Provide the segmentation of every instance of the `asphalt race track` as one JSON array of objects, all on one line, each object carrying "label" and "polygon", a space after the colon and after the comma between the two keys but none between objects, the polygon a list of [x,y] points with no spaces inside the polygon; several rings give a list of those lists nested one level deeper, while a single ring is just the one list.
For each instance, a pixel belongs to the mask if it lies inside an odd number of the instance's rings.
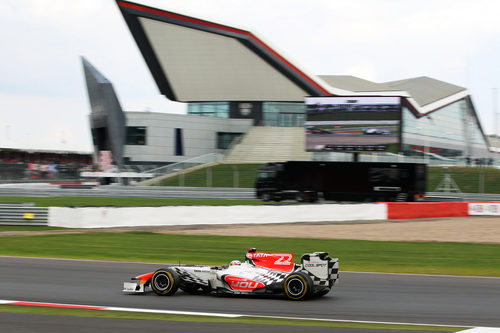
[{"label": "asphalt race track", "polygon": [[[149,320],[147,321],[131,319],[99,318],[87,318],[73,317],[69,320],[64,316],[48,316],[31,314],[5,313],[0,313],[0,328],[2,332],[17,333],[55,333],[59,332],[84,333],[94,333],[98,332],[115,333],[132,332],[165,333],[180,332],[184,333],[189,332],[217,333],[224,332],[253,333],[304,333],[304,327],[296,326],[253,325],[226,323],[194,322],[184,322]],[[350,328],[335,328],[335,333],[362,333],[367,330]],[[328,333],[332,332],[332,328],[328,327],[313,327],[314,333]],[[407,333],[412,331],[384,330],[376,330],[377,333],[396,333],[403,332]]]},{"label": "asphalt race track", "polygon": [[0,257],[0,299],[11,300],[157,309],[259,315],[356,320],[434,324],[500,327],[500,278],[487,278],[411,275],[341,272],[341,280],[331,293],[322,298],[303,302],[295,302],[280,298],[219,297],[207,295],[188,295],[180,291],[172,297],[160,297],[153,294],[137,295],[127,295],[121,293],[122,283],[133,276],[153,270],[162,266],[156,264],[42,259],[7,257]]}]

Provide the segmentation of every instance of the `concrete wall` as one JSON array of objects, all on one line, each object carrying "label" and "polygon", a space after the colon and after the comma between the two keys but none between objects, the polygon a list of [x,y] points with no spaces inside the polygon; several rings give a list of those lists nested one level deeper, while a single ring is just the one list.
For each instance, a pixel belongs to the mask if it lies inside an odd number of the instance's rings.
[{"label": "concrete wall", "polygon": [[[248,119],[233,119],[186,115],[146,112],[126,112],[127,126],[142,126],[147,128],[146,133],[146,145],[125,145],[124,156],[129,158],[133,162],[145,161],[152,162],[176,162],[183,161],[190,158],[210,153],[221,153],[225,150],[217,149],[217,132],[244,133],[250,129],[252,125],[252,120]],[[182,129],[184,156],[175,156],[175,131],[176,127]]]},{"label": "concrete wall", "polygon": [[432,218],[456,216],[500,216],[500,202],[445,202],[411,203],[400,203],[342,204],[269,206],[177,206],[155,207],[125,207],[113,208],[105,207],[83,208],[49,207],[48,225],[55,227],[80,228],[101,228],[116,227],[149,226],[187,225],[206,224],[247,224],[346,221],[428,218]]},{"label": "concrete wall", "polygon": [[385,219],[387,215],[387,209],[385,204],[338,205],[338,204],[282,206],[179,206],[161,207],[83,208],[49,207],[49,225],[53,226],[73,228],[89,228],[112,227],[140,226],[184,225],[207,224],[244,224],[303,222],[341,221],[352,220],[370,220]]}]

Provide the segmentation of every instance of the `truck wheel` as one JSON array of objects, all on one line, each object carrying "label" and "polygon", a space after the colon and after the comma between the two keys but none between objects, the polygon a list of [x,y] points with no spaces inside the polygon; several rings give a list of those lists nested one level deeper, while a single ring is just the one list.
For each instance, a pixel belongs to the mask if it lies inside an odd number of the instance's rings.
[{"label": "truck wheel", "polygon": [[310,277],[306,274],[302,272],[298,272],[289,275],[284,282],[284,290],[287,297],[291,300],[304,300],[308,298],[312,295],[313,291],[313,283]]},{"label": "truck wheel", "polygon": [[318,193],[316,192],[312,192],[307,195],[309,195],[308,202],[309,202],[313,203],[318,201]]},{"label": "truck wheel", "polygon": [[169,296],[174,294],[177,290],[180,284],[180,280],[177,273],[173,270],[169,268],[163,268],[154,272],[154,273],[151,279],[151,287],[154,292],[158,295],[163,296]]},{"label": "truck wheel", "polygon": [[263,201],[271,201],[271,195],[268,193],[263,193],[261,197]]}]

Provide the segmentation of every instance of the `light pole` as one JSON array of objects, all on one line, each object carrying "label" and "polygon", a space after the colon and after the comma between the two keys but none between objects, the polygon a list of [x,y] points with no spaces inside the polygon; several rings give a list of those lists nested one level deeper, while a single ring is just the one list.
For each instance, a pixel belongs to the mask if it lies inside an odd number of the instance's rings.
[{"label": "light pole", "polygon": [[426,141],[425,150],[426,148],[426,164],[429,164],[430,162],[430,127],[432,119],[430,115],[425,115],[425,116],[429,121],[425,129]]},{"label": "light pole", "polygon": [[492,99],[493,111],[494,119],[493,132],[494,137],[497,137],[498,133],[497,128],[498,120],[497,101],[497,88],[492,88],[492,95],[493,101]]}]

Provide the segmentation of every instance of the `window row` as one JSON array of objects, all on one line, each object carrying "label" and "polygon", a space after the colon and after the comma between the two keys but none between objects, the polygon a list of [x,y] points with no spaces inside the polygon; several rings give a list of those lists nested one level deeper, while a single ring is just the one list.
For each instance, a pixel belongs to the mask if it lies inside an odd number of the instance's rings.
[{"label": "window row", "polygon": [[[147,127],[139,127],[128,126],[126,129],[126,134],[125,145],[146,145],[147,131]],[[227,149],[235,139],[239,138],[243,133],[225,132],[216,132],[216,149]],[[179,128],[175,128],[174,135],[174,152],[175,156],[184,156],[184,148],[183,129]]]}]

